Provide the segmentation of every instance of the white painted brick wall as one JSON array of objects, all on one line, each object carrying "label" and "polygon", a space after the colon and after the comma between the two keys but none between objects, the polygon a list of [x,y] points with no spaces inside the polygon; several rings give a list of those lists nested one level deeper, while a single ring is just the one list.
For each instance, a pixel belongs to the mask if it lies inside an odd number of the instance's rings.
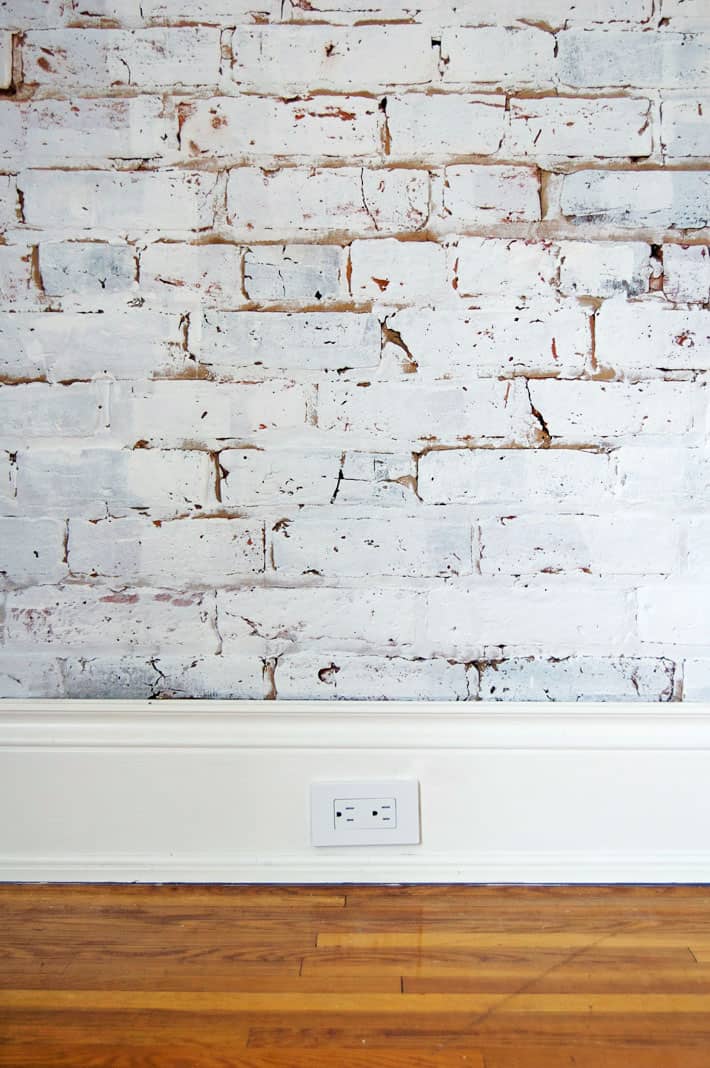
[{"label": "white painted brick wall", "polygon": [[668,244],[663,249],[664,293],[669,300],[680,303],[710,303],[710,250],[707,245],[687,246]]},{"label": "white painted brick wall", "polygon": [[710,95],[689,99],[677,99],[671,98],[663,101],[661,116],[661,137],[667,159],[678,159],[700,157],[707,157],[710,153],[710,136],[707,119],[710,107]]},{"label": "white painted brick wall", "polygon": [[624,371],[663,369],[710,369],[710,314],[704,310],[694,309],[688,310],[669,307],[665,301],[630,302],[607,301],[597,316],[596,335],[596,353],[601,364]]},{"label": "white painted brick wall", "polygon": [[[137,260],[135,250],[131,246],[119,244],[109,244],[90,241],[55,242],[47,241],[38,246],[38,265],[43,291],[50,296],[70,297],[78,294],[84,302],[92,295],[105,299],[106,294],[116,293],[127,294],[136,288]],[[93,327],[89,334],[93,336]]]},{"label": "white painted brick wall", "polygon": [[462,522],[388,518],[342,518],[328,522],[318,517],[299,518],[278,522],[270,537],[272,562],[277,573],[294,576],[316,573],[325,577],[384,575],[403,576],[435,576],[470,574],[472,569],[472,534],[470,525]]},{"label": "white painted brick wall", "polygon": [[513,701],[575,701],[584,699],[586,694],[593,694],[595,700],[618,701],[662,701],[672,699],[674,673],[672,661],[626,658],[617,660],[589,657],[571,657],[559,659],[542,660],[531,657],[491,663],[483,669],[480,685],[481,700]]},{"label": "white painted brick wall", "polygon": [[484,0],[473,5],[404,0],[0,0],[0,696],[534,700],[706,700],[710,695],[710,412],[710,15],[706,0]]},{"label": "white painted brick wall", "polygon": [[161,157],[177,149],[177,131],[171,108],[155,95],[124,100],[115,98],[105,99],[38,100],[18,105],[10,99],[0,100],[0,158],[21,167],[29,159],[36,165],[59,165],[115,159]]},{"label": "white painted brick wall", "polygon": [[95,576],[126,580],[133,584],[150,584],[181,588],[185,586],[229,584],[264,570],[264,548],[263,525],[256,520],[226,519],[179,519],[155,524],[149,520],[125,518],[100,522],[70,521],[68,536],[68,564],[72,575],[86,578]]},{"label": "white painted brick wall", "polygon": [[694,34],[676,33],[671,31],[632,33],[625,30],[591,30],[573,29],[559,35],[559,77],[562,84],[571,87],[600,87],[685,88],[690,84],[699,88],[710,86],[710,37],[702,33]]},{"label": "white painted brick wall", "polygon": [[115,588],[91,586],[38,587],[10,592],[6,598],[5,638],[16,648],[40,649],[50,643],[56,653],[73,650],[86,655],[93,653],[110,653],[122,649],[153,653],[168,651],[215,653],[219,647],[214,622],[214,594],[205,592],[177,592],[173,590]]},{"label": "white painted brick wall", "polygon": [[430,182],[428,172],[413,169],[373,170],[351,167],[321,169],[289,169],[270,171],[242,168],[230,170],[227,189],[227,215],[237,237],[250,243],[254,240],[279,241],[350,233],[356,236],[416,231],[424,228],[429,216]]},{"label": "white painted brick wall", "polygon": [[692,229],[708,226],[710,222],[710,175],[706,172],[620,171],[606,172],[596,170],[576,172],[563,178],[561,205],[562,213],[578,222],[606,223],[624,228],[638,227]]},{"label": "white painted brick wall", "polygon": [[[234,33],[232,47],[235,60],[231,75],[241,89],[267,94],[285,95],[322,90],[345,92],[354,89],[384,90],[389,86],[418,86],[428,84],[436,74],[437,58],[431,43],[431,33],[426,27],[398,25],[384,27],[372,25],[338,29],[320,25],[280,26],[239,27]],[[392,55],[398,55],[397,64],[392,63]]]},{"label": "white painted brick wall", "polygon": [[240,249],[230,244],[190,244],[159,241],[148,245],[140,253],[140,293],[150,294],[151,302],[158,300],[178,309],[207,306],[235,308],[247,301],[242,291],[242,257]]},{"label": "white painted brick wall", "polygon": [[16,181],[15,177],[10,175],[0,174],[0,227],[5,228],[13,226],[19,220],[19,210]]},{"label": "white painted brick wall", "polygon": [[373,315],[323,312],[308,314],[269,312],[215,312],[206,313],[198,330],[190,333],[190,348],[199,355],[202,362],[220,376],[231,376],[238,368],[284,370],[302,368],[310,370],[376,367],[380,356],[381,332],[379,323]]},{"label": "white painted brick wall", "polygon": [[116,87],[171,88],[175,85],[213,85],[218,81],[220,61],[219,31],[215,28],[187,26],[130,31],[109,29],[63,29],[29,32],[23,44],[23,69],[26,82],[70,93],[79,89],[107,90]]},{"label": "white painted brick wall", "polygon": [[[43,377],[52,383],[103,377],[136,379],[161,374],[179,374],[186,369],[187,355],[181,344],[179,316],[144,310],[132,309],[126,312],[45,314],[41,312],[24,314],[0,313],[0,376],[22,380]],[[117,359],[116,337],[121,337],[122,349]]]},{"label": "white painted brick wall", "polygon": [[510,131],[508,145],[513,154],[537,159],[541,156],[580,158],[607,158],[650,155],[653,147],[653,140],[649,100],[626,98],[602,99],[553,98],[510,100]]},{"label": "white painted brick wall", "polygon": [[180,106],[181,148],[189,157],[240,156],[291,156],[322,157],[367,156],[377,153],[381,142],[378,102],[370,99],[316,96],[312,98],[274,99],[246,95],[194,101]]},{"label": "white painted brick wall", "polygon": [[96,448],[79,450],[34,448],[15,454],[16,460],[9,465],[2,483],[6,487],[5,508],[37,515],[45,512],[52,516],[70,515],[95,520],[111,516],[129,516],[137,512],[150,515],[155,519],[198,512],[214,504],[214,467],[207,452],[197,451],[163,451],[155,449],[115,450]]},{"label": "white painted brick wall", "polygon": [[67,566],[64,561],[66,524],[61,520],[19,518],[0,518],[0,543],[3,547],[0,569],[0,582],[3,586],[59,583],[67,574]]},{"label": "white painted brick wall", "polygon": [[12,66],[13,44],[12,34],[5,31],[0,31],[0,89],[6,89],[10,87],[12,83]]},{"label": "white painted brick wall", "polygon": [[213,221],[216,179],[214,175],[179,171],[117,173],[96,171],[79,172],[38,170],[25,172],[17,182],[23,194],[25,222],[33,228],[85,231],[107,230],[120,233],[162,229],[180,231],[206,229]]},{"label": "white painted brick wall", "polygon": [[338,246],[322,245],[291,245],[285,246],[256,246],[245,251],[243,277],[244,292],[249,300],[261,303],[278,302],[299,303],[305,306],[347,298],[347,252]]}]

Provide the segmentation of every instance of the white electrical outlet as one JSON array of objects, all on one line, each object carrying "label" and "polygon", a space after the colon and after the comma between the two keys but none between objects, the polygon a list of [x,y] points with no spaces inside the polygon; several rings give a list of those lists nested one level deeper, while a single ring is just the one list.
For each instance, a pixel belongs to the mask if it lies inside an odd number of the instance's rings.
[{"label": "white electrical outlet", "polygon": [[420,840],[419,797],[418,781],[413,780],[387,781],[314,783],[311,787],[311,832],[313,846],[418,844]]}]

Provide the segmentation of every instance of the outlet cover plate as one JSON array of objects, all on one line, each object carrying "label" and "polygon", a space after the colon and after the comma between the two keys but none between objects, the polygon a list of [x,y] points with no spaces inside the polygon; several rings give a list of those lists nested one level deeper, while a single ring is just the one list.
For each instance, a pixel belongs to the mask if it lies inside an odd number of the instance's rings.
[{"label": "outlet cover plate", "polygon": [[[420,844],[419,784],[417,780],[378,780],[349,782],[320,782],[311,784],[311,840],[313,846],[356,846]],[[382,804],[393,804],[394,821],[381,819]]]}]

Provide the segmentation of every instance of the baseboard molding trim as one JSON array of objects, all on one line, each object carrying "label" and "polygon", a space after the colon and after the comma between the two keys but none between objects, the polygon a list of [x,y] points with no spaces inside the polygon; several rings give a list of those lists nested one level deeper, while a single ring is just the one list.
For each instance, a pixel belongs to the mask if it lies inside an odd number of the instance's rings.
[{"label": "baseboard molding trim", "polygon": [[[710,777],[706,776],[710,740],[710,705],[565,705],[190,702],[0,701],[0,874],[1,881],[314,883],[571,882],[710,883]],[[308,800],[311,781],[417,777],[421,792],[422,840],[419,846],[314,849],[310,844]]]}]

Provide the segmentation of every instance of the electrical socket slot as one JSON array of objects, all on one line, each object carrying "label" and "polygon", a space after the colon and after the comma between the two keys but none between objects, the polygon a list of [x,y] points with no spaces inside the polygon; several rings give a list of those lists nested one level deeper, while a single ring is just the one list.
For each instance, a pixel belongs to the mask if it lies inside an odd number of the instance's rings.
[{"label": "electrical socket slot", "polygon": [[345,846],[418,844],[420,840],[419,783],[415,780],[394,780],[385,782],[325,782],[311,784],[311,838],[313,846]]},{"label": "electrical socket slot", "polygon": [[397,827],[397,806],[395,797],[385,798],[342,799],[335,799],[334,804],[334,825],[337,830],[339,824],[351,825],[348,829],[377,829],[390,830]]}]

